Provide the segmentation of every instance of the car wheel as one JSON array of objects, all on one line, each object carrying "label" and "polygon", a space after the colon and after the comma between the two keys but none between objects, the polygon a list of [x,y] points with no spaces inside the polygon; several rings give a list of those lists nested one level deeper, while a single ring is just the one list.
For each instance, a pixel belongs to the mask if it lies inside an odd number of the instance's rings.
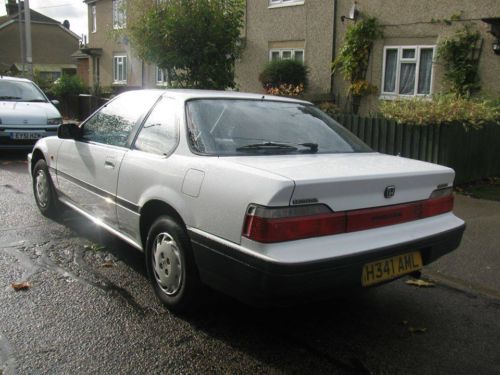
[{"label": "car wheel", "polygon": [[146,259],[148,274],[154,290],[159,299],[169,310],[179,313],[191,310],[197,305],[200,286],[200,282],[193,256],[189,238],[183,227],[170,217],[162,216],[155,221],[149,231],[146,246]]},{"label": "car wheel", "polygon": [[58,199],[50,175],[48,171],[48,167],[45,160],[43,159],[37,161],[33,169],[33,188],[35,200],[38,207],[42,214],[45,216],[53,218],[57,216],[58,212]]}]

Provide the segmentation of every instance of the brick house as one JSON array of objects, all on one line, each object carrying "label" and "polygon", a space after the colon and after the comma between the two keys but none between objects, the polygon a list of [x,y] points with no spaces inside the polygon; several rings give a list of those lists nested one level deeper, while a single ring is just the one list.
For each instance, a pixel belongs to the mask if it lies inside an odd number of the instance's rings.
[{"label": "brick house", "polygon": [[135,56],[127,39],[117,35],[119,30],[126,27],[127,21],[127,9],[125,0],[84,0],[88,7],[89,43],[80,51],[89,57],[90,82],[94,85],[106,88],[111,87],[115,92],[128,88],[148,88],[166,85],[166,76],[163,71],[153,65],[147,64]]},{"label": "brick house", "polygon": [[[481,33],[483,43],[479,58],[479,74],[483,94],[493,97],[500,97],[500,56],[493,49],[494,44],[500,45],[500,0],[449,0],[445,1],[429,0],[410,1],[402,0],[358,0],[355,5],[352,0],[252,0],[246,2],[246,13],[245,26],[242,32],[246,47],[240,60],[236,65],[237,82],[241,91],[263,92],[258,76],[266,63],[274,59],[296,59],[304,62],[309,68],[309,87],[305,95],[313,99],[333,96],[339,98],[346,97],[346,83],[339,74],[331,75],[331,63],[340,50],[347,27],[355,21],[348,18],[355,8],[356,17],[368,16],[376,17],[384,27],[384,38],[376,41],[370,56],[370,63],[366,76],[367,81],[378,87],[379,93],[363,98],[361,110],[365,113],[375,110],[379,99],[391,99],[403,96],[407,97],[433,94],[443,90],[443,67],[436,62],[436,47],[442,39],[450,36],[466,23],[472,23]],[[449,22],[450,17],[456,21]]]}]

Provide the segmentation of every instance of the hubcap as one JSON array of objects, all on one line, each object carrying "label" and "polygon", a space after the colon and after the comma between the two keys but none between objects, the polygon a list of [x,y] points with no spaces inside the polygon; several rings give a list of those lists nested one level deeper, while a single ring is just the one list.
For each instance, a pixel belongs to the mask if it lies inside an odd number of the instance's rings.
[{"label": "hubcap", "polygon": [[48,180],[46,174],[43,170],[39,170],[36,175],[35,182],[35,186],[36,194],[38,202],[41,207],[45,207],[48,205],[49,197],[49,191]]},{"label": "hubcap", "polygon": [[168,295],[174,295],[180,289],[182,281],[182,265],[179,248],[176,242],[168,233],[162,232],[156,236],[153,246],[152,253],[153,251],[152,261],[153,269],[156,281],[160,288]]}]

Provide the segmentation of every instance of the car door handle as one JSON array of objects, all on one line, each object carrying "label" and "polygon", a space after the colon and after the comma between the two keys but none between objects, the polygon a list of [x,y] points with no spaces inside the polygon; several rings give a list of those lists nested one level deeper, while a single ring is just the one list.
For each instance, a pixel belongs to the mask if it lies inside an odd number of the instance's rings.
[{"label": "car door handle", "polygon": [[115,164],[114,161],[110,160],[105,160],[105,164],[104,162],[105,168],[109,168],[113,169],[115,168]]}]

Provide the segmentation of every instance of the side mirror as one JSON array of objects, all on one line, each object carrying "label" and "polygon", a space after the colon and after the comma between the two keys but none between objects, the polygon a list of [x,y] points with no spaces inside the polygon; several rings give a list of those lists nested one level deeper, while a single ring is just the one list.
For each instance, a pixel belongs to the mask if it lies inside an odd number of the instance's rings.
[{"label": "side mirror", "polygon": [[72,139],[76,140],[81,139],[83,132],[81,127],[76,123],[67,123],[59,125],[57,132],[58,137],[62,139]]},{"label": "side mirror", "polygon": [[55,107],[56,105],[56,107],[60,105],[60,101],[58,100],[51,100],[51,102]]}]

